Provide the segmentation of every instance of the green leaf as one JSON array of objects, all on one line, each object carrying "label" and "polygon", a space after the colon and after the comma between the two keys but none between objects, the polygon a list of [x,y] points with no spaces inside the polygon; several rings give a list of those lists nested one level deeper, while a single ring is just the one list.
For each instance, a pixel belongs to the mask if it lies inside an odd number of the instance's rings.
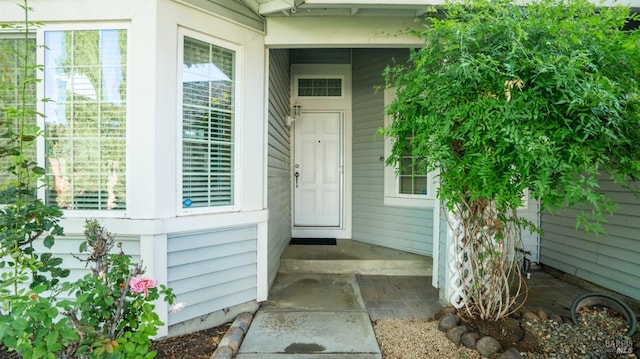
[{"label": "green leaf", "polygon": [[50,318],[55,318],[57,317],[59,313],[57,309],[58,308],[52,307],[50,308],[49,309],[48,314]]},{"label": "green leaf", "polygon": [[55,241],[55,237],[54,237],[50,235],[46,236],[43,243],[45,247],[49,249],[54,245]]},{"label": "green leaf", "polygon": [[41,358],[45,357],[47,354],[47,348],[43,347],[36,347],[33,352],[33,354],[32,354],[34,359]]},{"label": "green leaf", "polygon": [[15,329],[17,331],[25,331],[28,326],[28,322],[25,318],[17,317],[19,318],[15,318],[11,323],[11,327]]},{"label": "green leaf", "polygon": [[47,262],[47,265],[53,267],[55,267],[60,265],[63,263],[63,259],[59,257],[55,257],[53,258]]},{"label": "green leaf", "polygon": [[3,342],[6,347],[10,349],[15,349],[17,345],[17,337],[15,336],[8,335],[3,338]]},{"label": "green leaf", "polygon": [[78,336],[76,331],[71,329],[65,329],[60,331],[63,339],[67,341],[75,341]]},{"label": "green leaf", "polygon": [[56,350],[56,348],[55,348],[58,344],[58,338],[59,334],[58,332],[54,330],[49,332],[46,337],[46,344],[47,348]]}]

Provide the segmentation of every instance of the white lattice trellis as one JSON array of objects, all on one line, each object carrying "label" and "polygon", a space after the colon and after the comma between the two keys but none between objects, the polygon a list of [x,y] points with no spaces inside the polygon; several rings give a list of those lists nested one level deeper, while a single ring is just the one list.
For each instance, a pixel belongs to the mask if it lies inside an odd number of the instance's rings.
[{"label": "white lattice trellis", "polygon": [[449,213],[447,218],[448,220],[448,237],[450,242],[447,261],[449,269],[450,291],[449,302],[456,308],[462,308],[466,303],[468,299],[466,293],[464,281],[469,281],[473,278],[462,274],[467,273],[471,270],[470,263],[464,253],[464,232],[460,218],[455,214]]}]

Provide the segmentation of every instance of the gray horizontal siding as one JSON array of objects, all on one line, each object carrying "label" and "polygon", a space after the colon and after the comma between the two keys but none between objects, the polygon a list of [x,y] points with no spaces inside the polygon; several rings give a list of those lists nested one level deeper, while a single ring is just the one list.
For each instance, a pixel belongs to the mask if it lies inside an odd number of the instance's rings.
[{"label": "gray horizontal siding", "polygon": [[384,205],[384,162],[379,159],[384,153],[383,137],[376,134],[377,130],[384,125],[384,100],[382,91],[376,92],[373,87],[385,85],[381,74],[385,66],[392,63],[393,59],[404,61],[408,55],[408,49],[354,49],[352,53],[353,69],[353,145],[352,149],[353,163],[353,239],[360,241],[425,255],[432,255],[433,227],[433,209],[422,209],[391,207]]},{"label": "gray horizontal siding", "polygon": [[286,123],[286,119],[289,114],[290,103],[289,96],[289,71],[290,67],[289,50],[269,50],[269,96],[268,119],[269,123],[268,136],[268,204],[269,212],[268,235],[268,276],[269,284],[273,283],[277,274],[280,263],[280,259],[291,237],[291,225],[290,142],[290,131]]},{"label": "gray horizontal siding", "polygon": [[168,286],[173,289],[179,301],[186,303],[185,309],[169,316],[169,325],[171,325],[195,318],[233,306],[248,302],[256,299],[256,289],[257,227],[247,227],[192,233],[186,233],[170,235],[167,240],[167,266]]},{"label": "gray horizontal siding", "polygon": [[616,201],[621,207],[611,216],[606,217],[607,222],[603,226],[606,234],[596,235],[575,229],[575,210],[570,209],[554,215],[543,213],[541,222],[544,232],[541,242],[541,250],[540,257],[542,263],[630,297],[640,300],[640,202],[628,191],[618,186],[610,180],[602,180],[601,189],[610,198]]}]

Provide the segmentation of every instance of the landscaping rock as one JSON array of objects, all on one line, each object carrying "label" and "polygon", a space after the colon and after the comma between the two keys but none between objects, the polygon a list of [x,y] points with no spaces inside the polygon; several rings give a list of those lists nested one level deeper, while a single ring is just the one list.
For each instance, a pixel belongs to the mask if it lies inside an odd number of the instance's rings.
[{"label": "landscaping rock", "polygon": [[458,345],[461,341],[461,336],[468,331],[467,326],[461,325],[463,326],[457,326],[450,329],[446,332],[446,337],[454,343]]},{"label": "landscaping rock", "polygon": [[475,349],[476,347],[477,342],[480,337],[478,333],[476,332],[467,332],[463,334],[462,335],[460,339],[461,344],[468,348]]},{"label": "landscaping rock", "polygon": [[510,347],[502,353],[496,358],[498,359],[523,359],[523,357],[519,351],[513,347]]},{"label": "landscaping rock", "polygon": [[434,318],[435,320],[439,320],[444,316],[447,314],[456,314],[457,310],[456,308],[452,307],[444,307],[437,312],[435,313]]},{"label": "landscaping rock", "polygon": [[476,349],[482,356],[486,357],[490,357],[495,354],[499,352],[502,348],[499,342],[495,339],[489,336],[485,336],[478,340],[476,344]]},{"label": "landscaping rock", "polygon": [[552,313],[548,315],[548,319],[558,324],[562,324],[564,322],[561,316],[557,314],[553,313]]},{"label": "landscaping rock", "polygon": [[541,321],[542,320],[547,320],[548,318],[548,314],[544,308],[539,308],[537,314]]},{"label": "landscaping rock", "polygon": [[232,359],[234,355],[234,354],[231,348],[225,346],[223,347],[218,347],[211,356],[210,359]]},{"label": "landscaping rock", "polygon": [[227,330],[213,354],[211,355],[210,359],[232,359],[238,351],[245,335],[253,319],[253,313],[245,312],[238,315]]},{"label": "landscaping rock", "polygon": [[221,340],[219,347],[227,347],[231,348],[232,352],[235,354],[238,350],[241,343],[244,335],[244,331],[240,328],[236,327],[230,327],[225,334]]},{"label": "landscaping rock", "polygon": [[449,313],[450,314],[445,314],[440,320],[439,324],[438,325],[438,329],[441,331],[447,331],[452,328],[457,326],[460,320],[460,319],[457,315]]},{"label": "landscaping rock", "polygon": [[242,331],[246,333],[251,323],[253,318],[253,314],[248,312],[244,312],[244,313],[239,314],[233,322],[231,326],[232,327],[237,327],[241,329]]},{"label": "landscaping rock", "polygon": [[523,320],[536,321],[540,321],[540,317],[536,314],[530,311],[523,312],[521,317]]}]

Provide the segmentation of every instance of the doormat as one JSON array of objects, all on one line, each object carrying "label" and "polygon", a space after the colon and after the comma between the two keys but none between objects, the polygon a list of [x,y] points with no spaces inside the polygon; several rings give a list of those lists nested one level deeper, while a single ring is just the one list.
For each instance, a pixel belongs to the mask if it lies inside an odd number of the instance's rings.
[{"label": "doormat", "polygon": [[290,245],[336,245],[336,238],[292,238],[290,242]]}]

